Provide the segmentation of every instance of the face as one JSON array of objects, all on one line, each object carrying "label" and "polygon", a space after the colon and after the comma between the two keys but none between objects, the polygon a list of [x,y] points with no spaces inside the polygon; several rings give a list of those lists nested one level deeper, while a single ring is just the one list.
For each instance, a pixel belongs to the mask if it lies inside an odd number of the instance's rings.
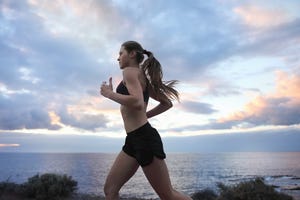
[{"label": "face", "polygon": [[119,54],[119,56],[117,60],[119,61],[119,65],[121,69],[123,69],[128,66],[129,66],[130,62],[130,58],[129,54],[126,49],[122,46],[120,49]]}]

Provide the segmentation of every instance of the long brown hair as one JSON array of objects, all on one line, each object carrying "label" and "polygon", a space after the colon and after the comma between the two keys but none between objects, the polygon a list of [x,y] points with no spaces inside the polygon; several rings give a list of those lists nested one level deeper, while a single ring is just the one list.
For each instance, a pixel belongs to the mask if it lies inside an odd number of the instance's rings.
[{"label": "long brown hair", "polygon": [[[175,88],[175,84],[179,82],[176,80],[167,81],[163,81],[163,74],[161,66],[159,61],[154,57],[152,52],[143,49],[141,45],[137,42],[133,41],[128,41],[122,44],[122,46],[129,52],[135,51],[136,53],[136,60],[139,64],[142,63],[141,68],[144,72],[146,77],[152,88],[155,96],[165,97],[169,100],[178,100],[179,102],[179,94],[177,90]],[[145,53],[149,57],[143,62]]]}]

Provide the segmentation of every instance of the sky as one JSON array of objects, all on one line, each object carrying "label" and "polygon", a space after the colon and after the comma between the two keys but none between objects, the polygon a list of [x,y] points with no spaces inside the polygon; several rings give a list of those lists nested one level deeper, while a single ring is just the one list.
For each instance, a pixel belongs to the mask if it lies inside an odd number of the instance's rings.
[{"label": "sky", "polygon": [[[125,136],[122,119],[119,112],[119,105],[99,95],[100,84],[111,76],[115,87],[122,78],[122,73],[118,65],[117,59],[120,47],[123,42],[130,40],[138,41],[147,51],[152,51],[161,64],[164,72],[164,80],[179,80],[177,87],[180,94],[180,102],[174,102],[173,109],[148,120],[161,134],[167,150],[174,152],[231,151],[300,151],[300,146],[295,142],[300,140],[300,2],[296,0],[236,1],[238,0],[184,1],[158,0],[133,1],[117,0],[89,0],[85,1],[73,0],[39,0],[0,0],[0,152],[114,152],[120,150]],[[158,104],[152,99],[149,104],[149,110]]]}]

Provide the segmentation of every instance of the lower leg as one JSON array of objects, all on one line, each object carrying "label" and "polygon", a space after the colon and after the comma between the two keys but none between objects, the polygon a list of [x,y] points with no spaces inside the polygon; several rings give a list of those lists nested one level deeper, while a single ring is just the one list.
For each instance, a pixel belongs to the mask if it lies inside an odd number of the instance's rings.
[{"label": "lower leg", "polygon": [[158,193],[159,196],[161,200],[192,200],[191,197],[190,197],[179,192],[173,189],[172,189],[171,193],[167,194],[166,193],[160,194]]},{"label": "lower leg", "polygon": [[108,191],[104,189],[105,195],[105,200],[119,200],[119,193],[114,191]]},{"label": "lower leg", "polygon": [[105,200],[117,200],[121,199],[119,197],[119,192],[120,188],[113,184],[112,183],[111,181],[107,180],[104,186],[104,188]]},{"label": "lower leg", "polygon": [[173,189],[172,194],[172,198],[170,199],[174,200],[172,199],[176,200],[174,199],[179,200],[192,200],[192,198],[177,191]]}]

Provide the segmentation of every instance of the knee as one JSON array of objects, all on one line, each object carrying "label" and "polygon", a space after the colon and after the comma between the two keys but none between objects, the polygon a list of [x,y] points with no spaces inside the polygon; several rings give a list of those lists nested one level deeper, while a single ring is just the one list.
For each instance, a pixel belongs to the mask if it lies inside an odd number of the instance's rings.
[{"label": "knee", "polygon": [[159,194],[160,199],[163,200],[174,200],[173,196],[168,194]]},{"label": "knee", "polygon": [[107,183],[105,183],[104,188],[103,187],[105,196],[108,199],[117,199],[117,198],[119,195],[119,191],[118,189],[114,187],[114,185]]}]

